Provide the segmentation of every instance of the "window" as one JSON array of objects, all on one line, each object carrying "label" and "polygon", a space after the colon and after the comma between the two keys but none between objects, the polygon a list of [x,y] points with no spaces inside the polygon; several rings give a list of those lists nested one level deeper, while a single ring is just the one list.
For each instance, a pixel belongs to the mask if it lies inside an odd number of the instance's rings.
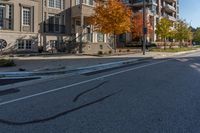
[{"label": "window", "polygon": [[22,39],[24,40],[18,40],[18,49],[24,50],[25,49],[30,50],[32,47],[32,40],[26,39]]},{"label": "window", "polygon": [[24,41],[23,40],[19,40],[18,43],[18,49],[24,49]]},{"label": "window", "polygon": [[49,31],[52,32],[60,32],[60,28],[61,16],[59,15],[50,14],[48,15],[49,17],[49,21],[48,19],[49,23]]},{"label": "window", "polygon": [[59,32],[59,29],[60,17],[55,17],[55,31],[58,32]]},{"label": "window", "polygon": [[80,0],[76,0],[76,5],[79,5],[80,4]]},{"label": "window", "polygon": [[50,40],[50,46],[52,47],[56,47],[56,44],[59,42],[56,40]]},{"label": "window", "polygon": [[12,13],[13,15],[12,10],[12,6],[8,4],[0,4],[0,29],[4,29],[8,30],[12,29],[12,24],[13,26],[12,21]]},{"label": "window", "polygon": [[9,29],[12,29],[12,7],[13,6],[9,5],[9,22],[8,20],[9,25]]},{"label": "window", "polygon": [[123,2],[127,4],[131,2],[128,0],[123,0]]},{"label": "window", "polygon": [[86,3],[85,4],[89,5],[93,5],[93,0],[86,0]]},{"label": "window", "polygon": [[55,0],[55,7],[57,8],[61,8],[61,0]]},{"label": "window", "polygon": [[25,42],[26,46],[26,49],[31,49],[32,41],[30,40],[25,40],[26,44]]},{"label": "window", "polygon": [[61,8],[61,0],[49,0],[49,7],[56,8]]},{"label": "window", "polygon": [[54,7],[54,0],[49,0],[49,7]]},{"label": "window", "polygon": [[23,18],[22,16],[23,20],[23,25],[25,25],[29,26],[31,21],[30,8],[23,8]]},{"label": "window", "polygon": [[97,36],[97,41],[100,42],[104,42],[104,34],[100,33],[98,33]]}]

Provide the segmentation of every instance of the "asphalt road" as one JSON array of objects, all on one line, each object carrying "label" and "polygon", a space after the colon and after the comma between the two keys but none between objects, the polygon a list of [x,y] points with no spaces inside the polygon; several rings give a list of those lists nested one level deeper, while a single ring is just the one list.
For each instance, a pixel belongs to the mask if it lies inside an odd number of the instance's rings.
[{"label": "asphalt road", "polygon": [[103,72],[67,77],[62,77],[49,81],[17,88],[14,87],[4,91],[0,91],[0,133],[200,133],[200,53],[193,53],[195,54],[186,55],[182,57],[158,60],[151,60],[131,66]]}]

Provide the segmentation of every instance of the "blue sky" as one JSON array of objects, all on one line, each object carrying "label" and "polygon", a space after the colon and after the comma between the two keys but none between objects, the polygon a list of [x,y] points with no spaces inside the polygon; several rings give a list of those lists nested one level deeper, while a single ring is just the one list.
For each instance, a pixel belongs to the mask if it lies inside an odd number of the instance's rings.
[{"label": "blue sky", "polygon": [[186,21],[194,27],[200,27],[200,3],[199,3],[200,1],[198,0],[180,0],[180,18],[182,19],[186,19]]}]

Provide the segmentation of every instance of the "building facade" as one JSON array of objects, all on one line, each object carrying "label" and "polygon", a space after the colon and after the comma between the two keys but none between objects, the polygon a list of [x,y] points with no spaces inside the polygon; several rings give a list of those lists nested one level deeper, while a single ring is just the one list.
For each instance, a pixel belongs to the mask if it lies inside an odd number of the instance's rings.
[{"label": "building facade", "polygon": [[70,5],[70,4],[69,0],[40,0],[39,5],[39,15],[38,13],[39,20],[38,24],[40,28],[39,33],[39,44],[38,42],[39,49],[43,49],[44,51],[48,51],[55,52],[60,51],[63,49],[64,41],[70,38],[68,32],[70,31],[68,30],[70,26],[68,21],[70,21],[70,18],[67,17],[67,11],[65,10],[69,9]]},{"label": "building facade", "polygon": [[71,12],[71,17],[70,15],[71,21],[71,37],[77,41],[75,42],[80,42],[81,34],[82,32],[82,41],[84,45],[83,46],[83,52],[88,53],[97,53],[100,51],[108,52],[112,49],[108,43],[109,43],[108,39],[109,39],[107,35],[101,33],[95,32],[94,28],[93,26],[88,24],[87,20],[90,16],[94,14],[94,10],[93,10],[96,4],[94,0],[71,0],[71,8],[70,6]]},{"label": "building facade", "polygon": [[[156,41],[157,39],[155,32],[156,28],[156,24],[158,23],[161,18],[166,18],[173,22],[176,22],[179,18],[179,0],[146,0],[145,7],[146,5],[146,18],[150,23],[153,29],[153,33],[149,35],[148,36],[148,41]],[[127,0],[130,5],[132,8],[133,12],[143,12],[143,0]]]},{"label": "building facade", "polygon": [[[78,45],[80,40],[82,34],[83,52],[90,53],[97,53],[99,50],[108,51],[112,48],[107,44],[107,36],[103,34],[95,32],[92,26],[87,23],[86,19],[94,13],[95,4],[94,0],[0,0],[0,42],[6,42],[7,46],[3,50],[6,52],[38,52],[38,49],[41,49],[45,51],[49,51],[53,52],[62,51],[68,42],[72,42]],[[75,52],[79,49],[76,47]],[[70,45],[75,45],[73,44],[70,43]]]},{"label": "building facade", "polygon": [[37,51],[38,39],[38,32],[39,28],[37,22],[38,24],[38,11],[39,9],[37,0],[1,0],[0,5],[0,43],[4,42],[5,44],[6,42],[6,46],[4,49],[5,51],[10,50],[26,51],[28,52]]},{"label": "building facade", "polygon": [[[74,45],[74,52],[78,52],[78,47],[80,40],[83,44],[83,52],[88,53],[97,53],[100,51],[105,51],[107,52],[113,50],[109,44],[112,39],[108,36],[101,33],[95,32],[94,27],[88,24],[87,20],[94,12],[94,8],[96,4],[94,0],[0,0],[0,47],[2,50],[1,44],[6,42],[6,47],[2,47],[5,52],[13,51],[20,52],[38,52],[39,49],[46,51],[56,52],[63,51],[63,50],[67,43],[69,46]],[[156,25],[160,18],[165,17],[172,21],[176,21],[179,17],[179,0],[147,0],[146,5],[147,9],[147,13],[146,17],[150,20],[150,22],[153,27],[153,31],[155,31]],[[143,0],[123,0],[123,2],[132,8],[133,12],[142,12],[143,6]],[[131,41],[132,37],[131,34],[122,34],[118,39],[126,42]],[[155,32],[147,37],[149,41],[156,41],[156,36]]]}]

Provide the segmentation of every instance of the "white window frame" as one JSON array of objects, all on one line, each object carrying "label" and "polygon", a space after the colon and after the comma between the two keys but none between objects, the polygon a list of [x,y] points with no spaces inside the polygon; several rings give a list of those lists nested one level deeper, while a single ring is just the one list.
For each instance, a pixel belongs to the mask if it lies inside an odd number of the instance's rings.
[{"label": "white window frame", "polygon": [[81,0],[76,0],[75,3],[75,5],[77,5],[81,4]]},{"label": "white window frame", "polygon": [[[53,4],[53,5],[50,5],[50,0],[48,0],[48,6],[49,8],[56,8],[56,9],[61,9],[62,7],[63,0],[51,0],[53,3],[51,3],[51,4]],[[58,4],[59,3],[59,5]],[[58,6],[59,6],[59,7]]]},{"label": "white window frame", "polygon": [[87,5],[93,6],[94,4],[94,0],[92,0],[92,5],[91,2],[90,4],[91,0],[86,0],[85,3]]},{"label": "white window frame", "polygon": [[25,47],[24,42],[23,40],[18,40],[17,43],[17,49],[20,50],[24,50],[25,49],[24,45]]},{"label": "white window frame", "polygon": [[[29,39],[24,39],[22,40],[18,40],[17,42],[17,46],[18,50],[31,50],[32,48],[33,40]],[[21,46],[20,47],[20,45],[21,45]]]},{"label": "white window frame", "polygon": [[[30,26],[31,24],[31,8],[25,7],[23,7],[22,10],[22,25],[25,26]],[[25,12],[30,13],[25,15],[29,15],[27,16],[26,17],[27,20],[24,20],[25,16],[24,18],[25,13],[24,15]]]}]

